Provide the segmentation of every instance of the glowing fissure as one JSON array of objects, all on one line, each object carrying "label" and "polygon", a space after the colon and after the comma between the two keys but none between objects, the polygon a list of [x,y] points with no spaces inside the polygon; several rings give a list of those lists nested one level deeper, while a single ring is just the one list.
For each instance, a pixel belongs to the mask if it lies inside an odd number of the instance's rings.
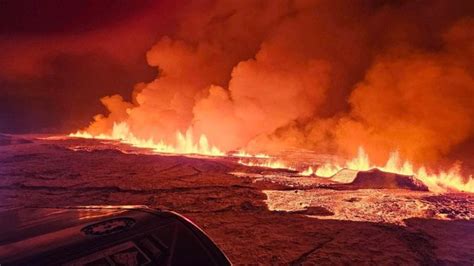
[{"label": "glowing fissure", "polygon": [[[408,161],[401,162],[398,152],[394,152],[392,153],[384,166],[378,166],[371,163],[368,156],[365,152],[363,148],[359,148],[358,155],[353,159],[348,161],[342,166],[338,164],[324,164],[318,168],[314,174],[323,177],[331,177],[344,168],[359,171],[366,171],[375,168],[377,168],[383,171],[405,175],[409,175],[414,176],[427,185],[430,191],[437,192],[444,192],[450,190],[462,191],[474,193],[474,180],[472,176],[468,177],[467,182],[460,173],[459,167],[454,166],[448,172],[442,171],[436,174],[427,172],[429,171],[423,166],[415,170],[413,164]],[[309,169],[305,171],[306,175],[310,174]]]},{"label": "glowing fissure", "polygon": [[[166,143],[161,139],[158,143],[152,139],[141,139],[136,137],[130,129],[129,125],[125,122],[113,123],[112,134],[103,134],[93,135],[86,131],[79,131],[69,134],[70,137],[84,138],[89,139],[112,140],[116,140],[130,145],[134,147],[150,149],[155,152],[160,153],[189,154],[193,154],[211,156],[223,156],[228,155],[214,146],[210,145],[206,135],[201,135],[197,144],[194,140],[192,130],[190,127],[184,134],[179,131],[176,134],[176,145],[173,145]],[[245,158],[270,159],[272,157],[268,155],[260,153],[254,155],[241,150],[230,155],[234,157]],[[276,166],[271,168],[289,168],[281,163],[263,163],[269,167],[274,164]]]},{"label": "glowing fissure", "polygon": [[268,159],[272,157],[266,154],[261,153],[257,154],[254,155],[241,150],[237,152],[232,154],[232,156],[236,157],[251,158]]},{"label": "glowing fissure", "polygon": [[309,167],[305,170],[299,173],[299,175],[304,176],[311,176],[315,174],[315,173],[312,167],[311,166]]},{"label": "glowing fissure", "polygon": [[259,162],[261,161],[255,162],[257,161],[249,161],[239,160],[238,163],[248,166],[262,167],[276,169],[285,169],[294,171],[295,169],[289,166],[285,163],[281,161],[277,160],[266,160]]},{"label": "glowing fissure", "polygon": [[[384,166],[375,165],[371,163],[369,157],[363,148],[359,148],[358,155],[344,164],[329,163],[319,166],[315,172],[311,166],[305,170],[298,173],[302,176],[309,176],[314,175],[322,177],[331,177],[344,168],[359,171],[366,171],[375,168],[382,170],[382,171],[414,176],[423,182],[432,192],[443,192],[451,190],[470,192],[474,193],[474,180],[471,175],[466,180],[460,173],[459,167],[453,167],[448,171],[442,171],[435,174],[429,172],[424,166],[414,170],[413,164],[408,161],[401,162],[398,152],[392,152],[389,158]],[[151,138],[146,140],[138,138],[131,131],[129,125],[123,121],[119,123],[114,123],[111,135],[105,134],[93,135],[85,131],[79,131],[68,136],[73,137],[93,139],[115,140],[140,148],[146,148],[158,153],[189,154],[194,154],[210,156],[226,156],[226,153],[214,146],[210,145],[206,135],[201,135],[197,142],[194,141],[193,136],[192,129],[188,129],[184,134],[178,131],[176,134],[176,145],[168,144],[161,140],[157,143]],[[263,154],[259,154],[253,155],[241,150],[235,153],[230,156],[243,158],[238,163],[249,166],[263,167],[277,169],[286,169],[295,171],[295,169],[282,161],[272,159],[269,155]],[[259,159],[258,161],[249,159]]]},{"label": "glowing fissure", "polygon": [[155,142],[152,138],[146,140],[138,138],[131,132],[128,124],[124,122],[114,123],[111,135],[104,134],[94,135],[84,131],[80,131],[70,134],[69,137],[74,137],[96,139],[117,140],[135,147],[150,149],[158,153],[192,154],[196,154],[212,156],[224,156],[224,153],[214,146],[211,146],[205,136],[201,135],[197,143],[194,142],[192,130],[188,129],[184,134],[178,131],[176,134],[176,145],[171,145],[166,143],[161,140],[159,142]]}]

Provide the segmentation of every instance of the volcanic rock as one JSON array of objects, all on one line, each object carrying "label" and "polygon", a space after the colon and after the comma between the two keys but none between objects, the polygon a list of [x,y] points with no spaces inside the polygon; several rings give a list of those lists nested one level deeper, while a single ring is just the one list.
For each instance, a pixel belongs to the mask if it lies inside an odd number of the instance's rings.
[{"label": "volcanic rock", "polygon": [[[234,158],[197,158],[189,156],[152,154],[148,151],[129,148],[126,152],[109,152],[118,144],[99,140],[35,138],[21,135],[12,137],[32,140],[32,144],[0,146],[0,210],[29,206],[53,207],[77,205],[149,205],[150,207],[176,211],[186,216],[202,228],[230,258],[236,265],[301,264],[313,265],[324,264],[349,265],[357,264],[430,265],[472,265],[474,236],[468,233],[474,230],[473,210],[474,196],[466,193],[452,194],[436,194],[404,189],[357,189],[352,182],[375,186],[369,175],[377,175],[386,179],[385,173],[366,173],[367,180],[363,183],[364,173],[357,174],[361,180],[348,180],[348,184],[336,183],[328,178],[300,177],[276,170],[272,175],[261,174],[261,168],[245,167],[236,163]],[[324,180],[327,187],[332,184],[345,187],[340,189],[319,188]],[[317,180],[317,187],[310,184]]]},{"label": "volcanic rock", "polygon": [[0,146],[4,146],[17,144],[21,144],[32,143],[32,141],[26,139],[15,137],[8,135],[4,134],[0,134]]},{"label": "volcanic rock", "polygon": [[343,169],[342,169],[338,172],[329,178],[332,182],[333,181],[340,183],[349,183],[353,182],[359,172],[360,171],[345,168]]},{"label": "volcanic rock", "polygon": [[331,211],[324,207],[320,206],[311,206],[303,210],[292,212],[295,213],[308,215],[321,216],[330,216],[334,215],[334,212]]},{"label": "volcanic rock", "polygon": [[386,172],[380,170],[376,168],[366,171],[362,171],[358,172],[355,178],[350,185],[355,188],[378,189],[406,189],[420,191],[428,191],[428,187],[421,182],[413,176],[399,174]]}]

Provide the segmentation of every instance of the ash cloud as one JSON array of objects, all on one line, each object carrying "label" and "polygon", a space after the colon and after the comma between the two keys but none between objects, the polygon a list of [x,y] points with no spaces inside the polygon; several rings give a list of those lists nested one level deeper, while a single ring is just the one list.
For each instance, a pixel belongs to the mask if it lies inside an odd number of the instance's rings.
[{"label": "ash cloud", "polygon": [[161,38],[146,54],[148,64],[157,68],[159,75],[151,82],[138,84],[134,89],[132,102],[126,103],[116,95],[102,100],[111,113],[107,116],[97,116],[89,128],[92,133],[108,133],[113,122],[126,121],[137,137],[173,140],[176,130],[184,131],[191,126],[196,134],[205,134],[214,145],[226,150],[242,148],[257,151],[272,151],[293,148],[306,148],[324,152],[334,152],[349,156],[354,154],[359,146],[364,146],[374,161],[386,161],[390,151],[399,150],[402,157],[419,162],[423,160],[434,161],[473,137],[474,93],[473,69],[474,55],[474,6],[471,1],[273,1],[202,1],[184,4],[177,15],[179,25],[176,31]]}]

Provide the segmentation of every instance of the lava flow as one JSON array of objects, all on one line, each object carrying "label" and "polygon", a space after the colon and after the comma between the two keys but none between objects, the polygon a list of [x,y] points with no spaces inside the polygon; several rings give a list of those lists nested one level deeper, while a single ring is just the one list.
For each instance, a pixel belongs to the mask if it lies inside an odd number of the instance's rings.
[{"label": "lava flow", "polygon": [[150,138],[146,140],[138,138],[131,132],[129,126],[124,122],[113,124],[112,132],[110,135],[106,134],[93,135],[85,131],[79,131],[69,134],[70,137],[86,138],[91,139],[117,140],[135,147],[150,149],[158,153],[190,154],[196,154],[212,156],[223,156],[224,153],[214,146],[210,145],[205,135],[201,135],[198,142],[195,142],[193,138],[192,130],[188,129],[184,134],[178,131],[176,134],[176,145],[172,145],[165,143],[161,140],[157,142]]},{"label": "lava flow", "polygon": [[[369,157],[365,152],[363,148],[359,148],[358,156],[348,161],[343,165],[332,163],[326,163],[319,167],[314,173],[315,175],[323,177],[329,177],[333,176],[344,168],[359,171],[366,171],[375,168],[388,172],[404,175],[414,176],[428,186],[429,190],[435,192],[443,192],[451,190],[456,191],[461,191],[474,193],[474,180],[472,176],[470,176],[466,179],[460,174],[460,170],[458,166],[453,166],[450,170],[437,173],[430,173],[424,166],[415,169],[412,163],[408,161],[401,162],[398,152],[393,152],[384,166],[378,166],[371,163]],[[312,169],[304,171],[306,175],[313,173]]]},{"label": "lava flow", "polygon": [[[422,166],[416,169],[410,161],[401,161],[398,152],[392,152],[385,165],[381,166],[375,165],[371,163],[368,155],[363,148],[359,148],[358,155],[354,158],[341,165],[336,163],[325,163],[317,167],[315,172],[311,166],[304,170],[299,172],[299,176],[309,176],[314,175],[329,178],[333,176],[343,169],[348,169],[358,171],[366,171],[376,168],[386,172],[394,173],[402,175],[414,176],[421,181],[433,192],[461,191],[474,193],[474,180],[472,176],[465,178],[461,175],[459,167],[454,166],[447,171],[442,171],[438,173],[432,173]],[[95,136],[82,130],[68,135],[72,137],[111,140],[115,140],[140,148],[150,149],[157,153],[186,154],[190,154],[212,156],[226,156],[226,154],[216,147],[209,145],[208,139],[205,135],[201,135],[197,144],[193,140],[192,130],[188,129],[184,135],[179,130],[176,134],[176,145],[168,144],[162,141],[156,142],[152,139],[145,140],[138,138],[131,132],[129,126],[124,122],[119,123],[114,123],[111,135],[101,134]],[[281,160],[276,160],[265,154],[259,154],[253,155],[244,151],[239,151],[230,154],[230,156],[243,158],[238,160],[238,163],[252,167],[261,167],[277,169],[284,169],[295,171],[295,168]]]},{"label": "lava flow", "polygon": [[[294,170],[294,168],[288,166],[283,161],[277,160],[273,160],[269,155],[261,153],[253,154],[248,153],[242,150],[228,154],[221,151],[221,150],[214,146],[209,145],[208,139],[205,135],[201,135],[198,142],[196,143],[193,138],[192,129],[188,129],[185,134],[178,131],[176,134],[176,145],[166,143],[162,140],[157,142],[150,138],[146,140],[138,138],[131,132],[129,126],[124,122],[119,123],[114,123],[111,134],[105,134],[93,135],[85,131],[79,131],[69,134],[69,137],[104,140],[115,140],[139,148],[151,149],[153,152],[160,153],[194,155],[217,156],[224,156],[228,155],[232,157],[243,158],[238,160],[238,163],[249,166],[254,166],[278,169],[285,169]],[[252,159],[257,159],[260,161],[252,161]]]}]

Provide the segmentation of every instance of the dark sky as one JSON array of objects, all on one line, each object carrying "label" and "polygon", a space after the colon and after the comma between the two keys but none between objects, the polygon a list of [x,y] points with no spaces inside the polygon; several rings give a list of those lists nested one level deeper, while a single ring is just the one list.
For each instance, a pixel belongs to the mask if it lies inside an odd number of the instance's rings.
[{"label": "dark sky", "polygon": [[[203,29],[201,19],[209,8],[201,3],[215,1],[173,0],[0,0],[0,132],[13,133],[35,133],[39,132],[66,133],[85,127],[94,115],[106,112],[99,99],[106,95],[121,94],[126,100],[130,97],[134,84],[150,81],[157,75],[157,70],[148,66],[145,54],[163,35],[179,34],[180,18],[193,14],[187,24],[189,28],[184,34],[191,40],[204,38],[208,35],[222,35],[222,39],[229,37],[230,52],[249,46],[250,55],[241,56],[246,59],[255,52],[249,43],[260,38],[251,35],[240,44],[228,36],[246,36],[246,30],[241,30],[240,21],[227,29],[223,21],[235,12],[217,11],[207,28]],[[363,29],[369,37],[369,51],[376,51],[388,43],[409,42],[412,46],[435,51],[442,48],[440,29],[447,28],[455,19],[468,15],[472,16],[473,0],[442,1],[379,0],[361,1],[335,1],[333,14],[329,14],[328,28],[333,26],[336,15],[347,9],[351,9],[349,2],[361,13],[354,18],[363,21],[365,17],[375,17],[375,21],[387,21],[392,22],[389,26],[382,23],[368,24],[367,29]],[[345,100],[352,89],[352,85],[365,74],[366,68],[357,68],[357,74],[345,84],[340,84],[343,78],[338,78],[326,104],[320,109],[329,110],[329,116],[348,106]],[[233,6],[259,6],[260,1],[238,1],[218,2],[227,9]],[[246,9],[241,18],[256,21],[265,15]],[[344,55],[340,61],[343,72],[347,67],[347,59]],[[356,40],[349,42],[357,47],[367,45]],[[334,42],[320,46],[331,51]],[[344,36],[338,35],[336,40],[343,44]],[[366,67],[370,66],[370,56],[362,58],[367,61]],[[232,34],[233,27],[243,34]],[[348,32],[349,40],[356,32]],[[359,3],[367,6],[360,9]],[[379,33],[371,28],[383,30]],[[327,31],[330,38],[333,31]],[[305,1],[296,1],[304,5]],[[371,14],[376,9],[377,15]],[[257,48],[260,43],[255,41]],[[262,32],[262,37],[268,33]]]},{"label": "dark sky", "polygon": [[150,80],[156,75],[156,71],[146,65],[145,53],[159,37],[172,31],[175,26],[171,14],[176,4],[153,0],[146,1],[82,0],[63,1],[59,0],[0,0],[0,132],[13,133],[52,132],[68,132],[87,125],[93,115],[105,111],[98,100],[103,96],[119,93],[128,98],[135,83]]}]

